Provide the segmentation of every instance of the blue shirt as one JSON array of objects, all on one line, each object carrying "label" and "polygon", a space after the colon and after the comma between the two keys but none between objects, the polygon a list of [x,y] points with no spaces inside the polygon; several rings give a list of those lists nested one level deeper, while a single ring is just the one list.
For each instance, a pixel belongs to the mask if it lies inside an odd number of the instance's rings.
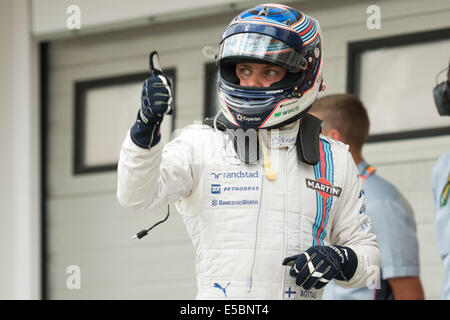
[{"label": "blue shirt", "polygon": [[444,264],[444,271],[443,284],[441,290],[441,299],[450,299],[450,258],[449,254],[450,250],[450,201],[449,197],[450,163],[450,150],[447,153],[440,157],[434,166],[432,175],[433,179],[432,184],[433,200],[435,211],[435,234],[437,246],[442,260]]},{"label": "blue shirt", "polygon": [[[402,194],[389,182],[379,176],[373,172],[363,183],[365,194],[366,213],[371,218],[373,231],[377,236],[381,257],[381,289],[376,290],[376,295],[377,299],[392,299],[392,290],[387,281],[390,278],[410,276],[419,276],[419,261],[418,244],[416,232],[416,225],[412,208]],[[374,290],[367,287],[352,289],[345,289],[335,284],[335,282],[331,282],[325,287],[323,299],[344,300],[369,300],[374,299]],[[364,160],[358,164],[359,172],[362,174],[368,165]]]}]

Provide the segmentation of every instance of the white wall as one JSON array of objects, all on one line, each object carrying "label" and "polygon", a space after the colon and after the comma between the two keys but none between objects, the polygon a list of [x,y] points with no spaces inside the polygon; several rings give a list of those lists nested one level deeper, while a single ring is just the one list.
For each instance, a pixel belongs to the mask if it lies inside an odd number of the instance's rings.
[{"label": "white wall", "polygon": [[[107,30],[155,24],[170,21],[181,21],[187,19],[229,12],[243,9],[260,2],[253,0],[216,0],[212,1],[200,0],[174,0],[170,1],[150,0],[120,0],[116,1],[104,0],[32,0],[33,23],[32,27],[33,35],[41,39],[52,39],[70,36],[71,32],[66,28],[66,19],[71,14],[66,14],[67,8],[72,5],[76,5],[80,8],[82,28],[73,35],[96,32]],[[294,0],[285,0],[285,4]]]},{"label": "white wall", "polygon": [[7,0],[0,2],[0,40],[2,44],[0,63],[1,114],[0,119],[1,164],[0,195],[0,253],[0,298],[9,299],[36,299],[40,297],[40,189],[39,179],[40,169],[39,146],[39,110],[37,86],[38,57],[37,44],[31,40],[30,33],[29,4],[28,0]]},{"label": "white wall", "polygon": [[[12,281],[11,277],[13,266],[10,262],[12,258],[11,241],[13,234],[10,229],[12,218],[10,211],[12,205],[8,200],[12,197],[12,192],[9,184],[12,182],[11,168],[12,164],[11,147],[11,126],[12,110],[10,107],[12,100],[10,77],[12,73],[12,69],[10,64],[12,52],[8,50],[0,50],[0,134],[0,146],[1,150],[0,157],[0,235],[0,253],[2,257],[0,261],[0,299],[10,298],[12,295]],[[11,43],[12,35],[10,31],[12,23],[10,13],[12,9],[11,1],[0,2],[0,21],[2,21],[2,27],[0,27],[0,42],[7,44]]]}]

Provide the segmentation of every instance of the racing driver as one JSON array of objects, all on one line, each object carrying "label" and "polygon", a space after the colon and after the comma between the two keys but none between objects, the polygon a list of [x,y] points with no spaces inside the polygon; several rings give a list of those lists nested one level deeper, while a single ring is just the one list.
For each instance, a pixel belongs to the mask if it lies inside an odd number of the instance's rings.
[{"label": "racing driver", "polygon": [[318,94],[325,86],[322,79],[323,41],[318,21],[295,9],[280,4],[264,4],[248,9],[234,18],[223,33],[216,59],[218,70],[218,92],[221,109],[213,119],[207,119],[204,124],[190,125],[163,148],[160,142],[160,127],[164,114],[172,112],[173,102],[171,85],[158,66],[156,53],[151,58],[152,73],[143,86],[141,103],[136,122],[127,134],[120,153],[117,196],[121,206],[136,209],[153,208],[174,202],[196,249],[197,299],[320,299],[325,285],[332,279],[342,287],[360,287],[370,285],[380,262],[378,246],[364,209],[364,194],[358,172],[346,145],[321,135],[321,121],[307,113]]}]

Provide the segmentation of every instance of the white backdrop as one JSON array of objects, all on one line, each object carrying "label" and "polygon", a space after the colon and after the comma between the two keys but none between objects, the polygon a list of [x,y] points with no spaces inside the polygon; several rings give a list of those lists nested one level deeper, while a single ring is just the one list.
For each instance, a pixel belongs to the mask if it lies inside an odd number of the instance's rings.
[{"label": "white backdrop", "polygon": [[[364,52],[361,58],[360,98],[368,109],[371,125],[370,134],[394,133],[394,132],[450,126],[450,118],[440,117],[435,106],[432,93],[437,73],[448,65],[450,57],[450,39],[445,40],[376,50]],[[441,76],[440,81],[445,78]]]},{"label": "white backdrop", "polygon": [[[119,155],[124,138],[124,133],[134,124],[141,101],[142,82],[135,83],[110,86],[89,91],[86,96],[86,124],[85,155],[84,164],[88,166],[93,166],[118,163]],[[161,127],[161,140],[164,145],[170,140],[172,129],[172,119],[170,115],[165,115]]]},{"label": "white backdrop", "polygon": [[[66,13],[66,9],[72,5],[77,5],[81,12],[81,32],[95,29],[110,28],[112,24],[115,28],[129,26],[134,26],[158,23],[168,21],[178,21],[183,19],[197,17],[248,8],[252,5],[265,2],[250,0],[216,0],[212,1],[198,0],[173,0],[169,1],[151,0],[121,0],[117,1],[103,0],[31,0],[32,8],[32,33],[39,38],[46,38],[70,34],[66,26],[66,20],[71,15]],[[285,0],[281,2],[286,4],[294,0]],[[296,0],[296,2],[307,1],[309,0]]]}]

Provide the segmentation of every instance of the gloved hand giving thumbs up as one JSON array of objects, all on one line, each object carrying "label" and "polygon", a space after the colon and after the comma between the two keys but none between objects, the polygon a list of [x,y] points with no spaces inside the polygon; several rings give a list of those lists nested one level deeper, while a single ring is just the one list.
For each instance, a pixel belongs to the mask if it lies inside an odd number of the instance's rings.
[{"label": "gloved hand giving thumbs up", "polygon": [[164,114],[173,114],[173,96],[171,84],[169,80],[162,72],[157,52],[153,50],[150,54],[149,63],[150,77],[145,80],[141,95],[141,106],[137,116],[137,119],[130,131],[130,135],[133,142],[140,147],[149,149],[160,141],[160,128]]}]

